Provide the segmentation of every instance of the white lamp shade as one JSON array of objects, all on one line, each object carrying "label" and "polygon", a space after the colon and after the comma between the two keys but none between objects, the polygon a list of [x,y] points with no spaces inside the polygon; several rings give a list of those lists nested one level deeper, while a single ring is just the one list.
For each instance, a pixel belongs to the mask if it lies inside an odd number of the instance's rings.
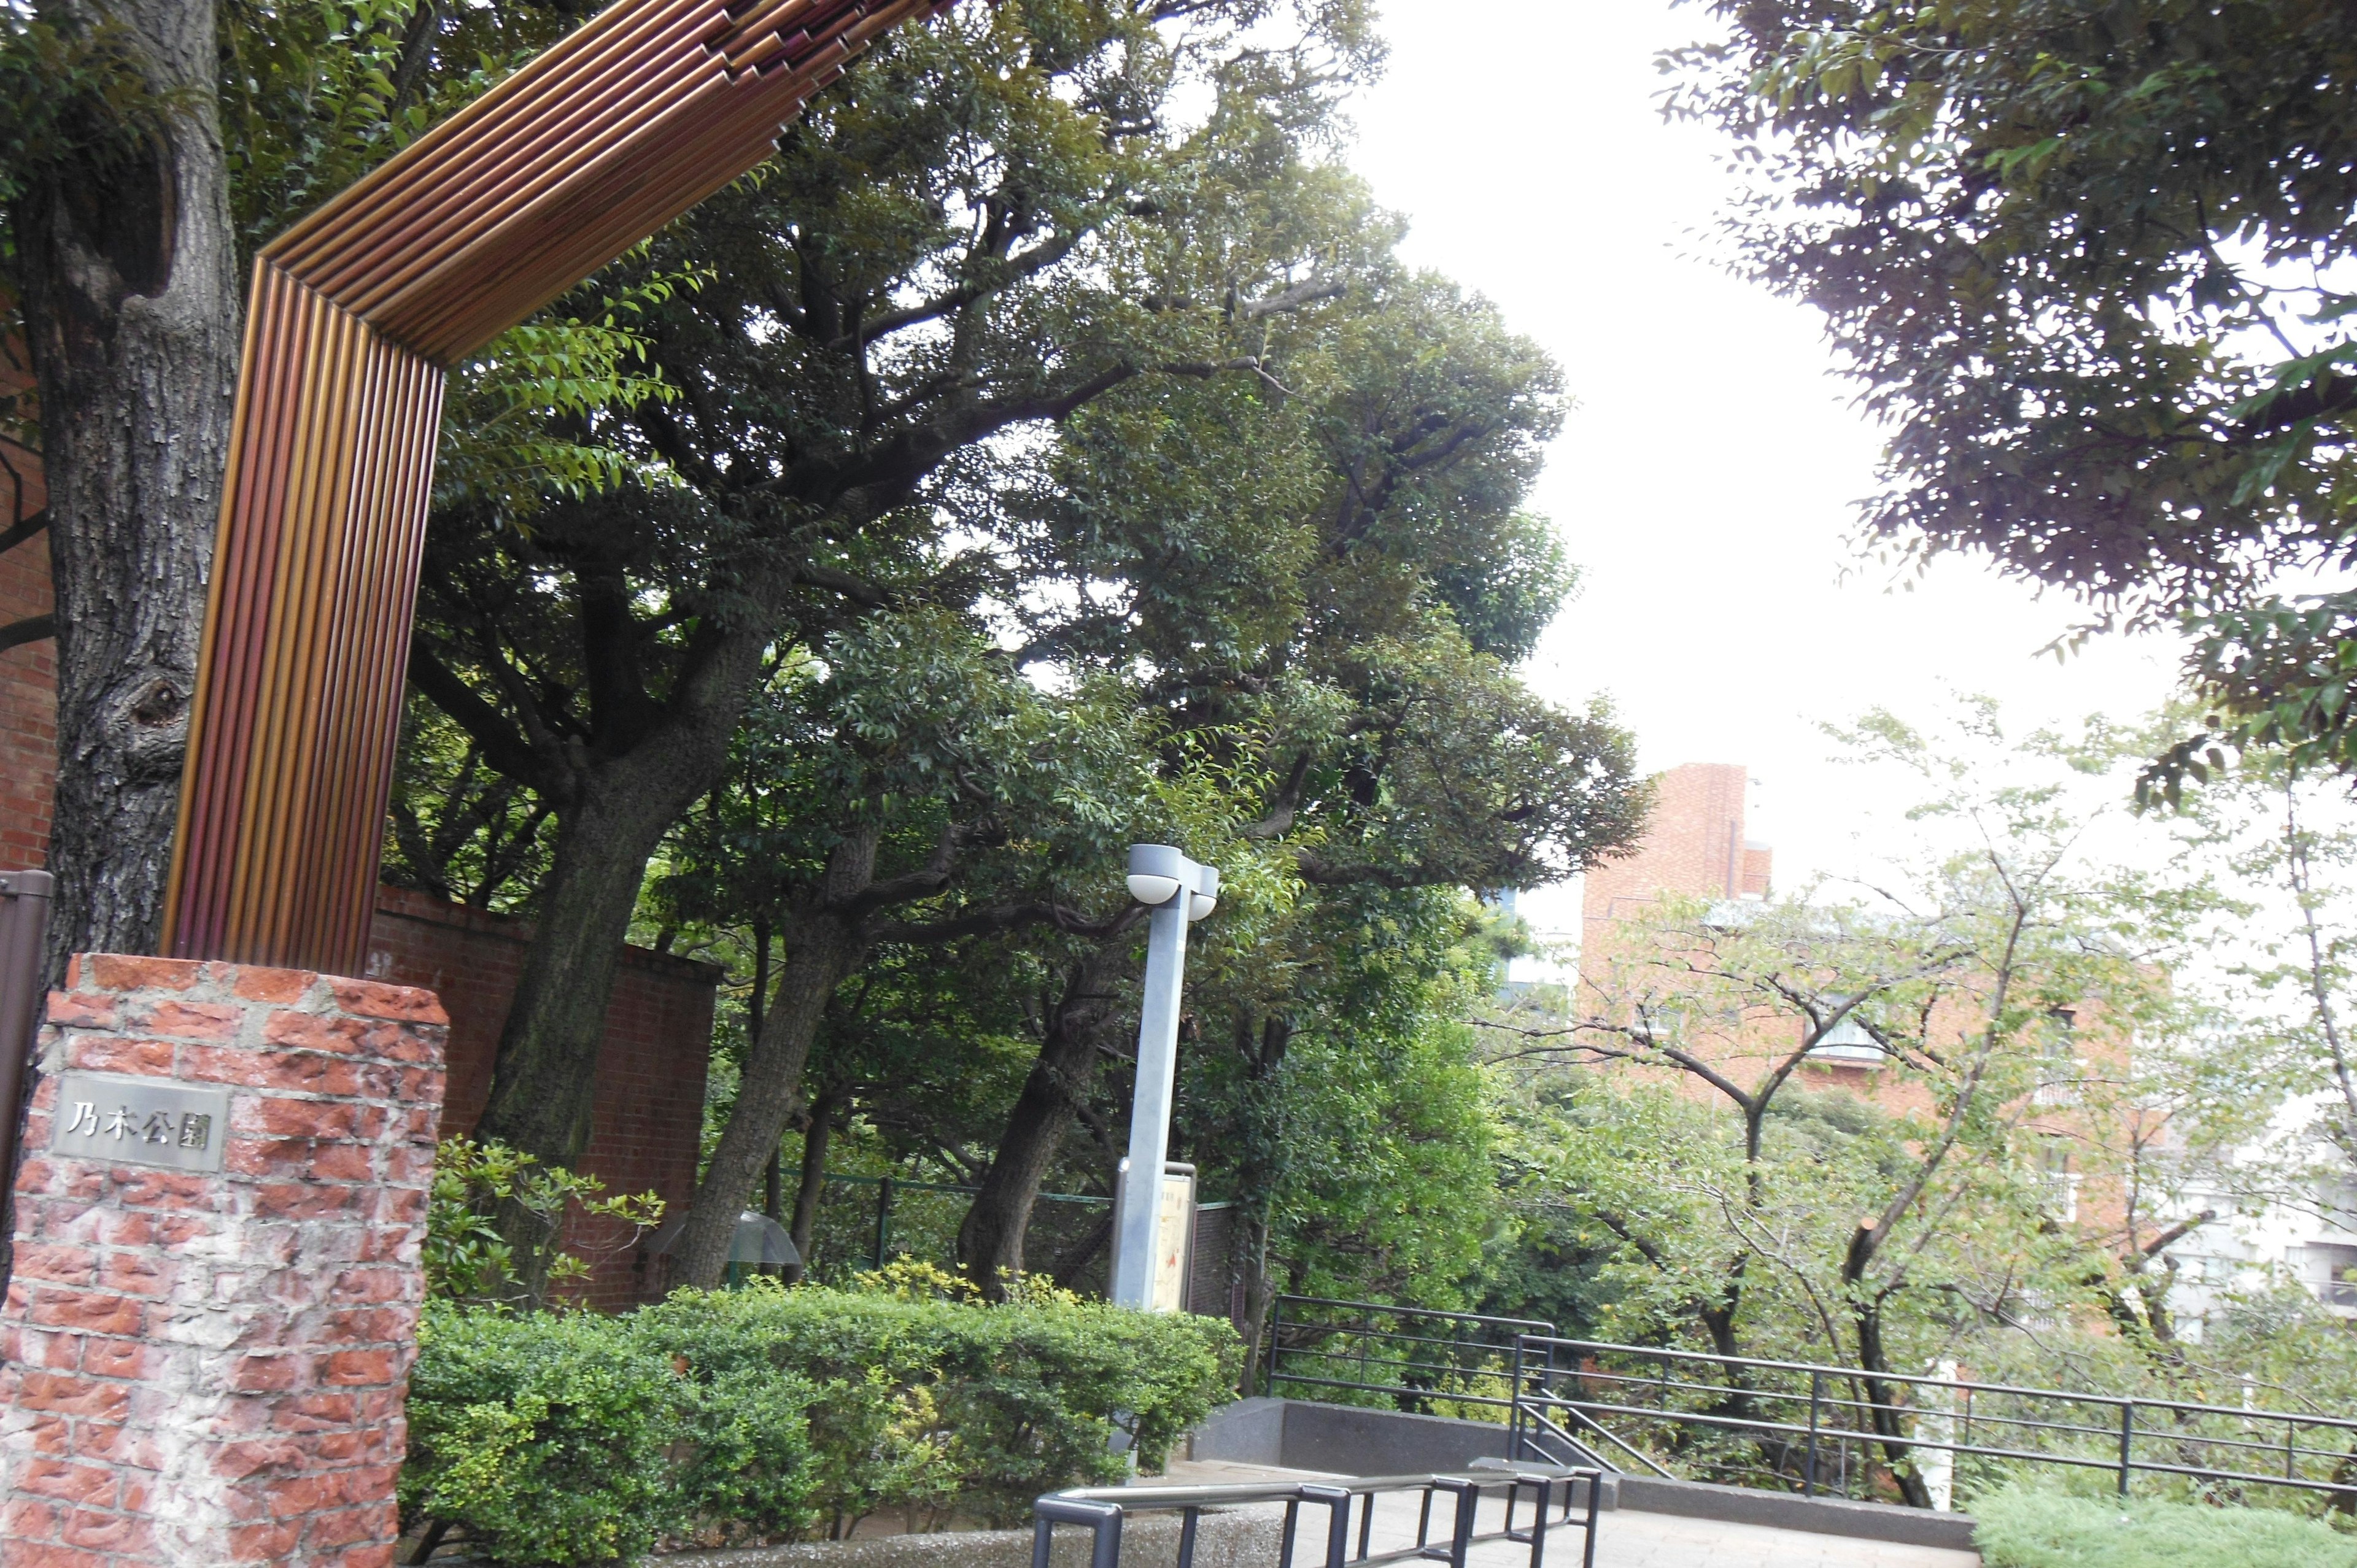
[{"label": "white lamp shade", "polygon": [[[785,1228],[759,1211],[742,1210],[732,1236],[728,1262],[770,1268],[799,1266],[802,1261]],[[655,1256],[673,1256],[690,1213],[684,1207],[675,1211],[654,1233],[645,1246]]]},{"label": "white lamp shade", "polygon": [[1180,882],[1176,876],[1133,874],[1126,877],[1127,887],[1136,901],[1150,906],[1159,906],[1167,903],[1179,891]]},{"label": "white lamp shade", "polygon": [[1189,895],[1188,916],[1189,922],[1201,920],[1213,912],[1217,905],[1217,897],[1199,893]]}]

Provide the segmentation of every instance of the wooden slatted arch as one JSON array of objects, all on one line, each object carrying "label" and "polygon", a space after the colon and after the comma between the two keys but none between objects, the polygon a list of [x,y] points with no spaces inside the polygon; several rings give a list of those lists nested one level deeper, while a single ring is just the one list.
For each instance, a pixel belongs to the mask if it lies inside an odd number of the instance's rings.
[{"label": "wooden slatted arch", "polygon": [[356,974],[362,963],[398,735],[410,629],[447,369],[770,156],[780,127],[872,40],[899,22],[946,7],[945,0],[621,0],[274,242],[257,259],[166,909],[165,953]]}]

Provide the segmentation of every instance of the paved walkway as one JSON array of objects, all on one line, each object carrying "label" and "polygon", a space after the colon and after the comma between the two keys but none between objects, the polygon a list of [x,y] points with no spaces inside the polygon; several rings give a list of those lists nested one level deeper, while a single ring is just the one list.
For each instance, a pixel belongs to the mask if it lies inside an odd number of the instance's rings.
[{"label": "paved walkway", "polygon": [[[1595,1568],[1980,1568],[1978,1553],[1629,1510],[1599,1513]],[[1144,1484],[1205,1485],[1274,1479],[1312,1480],[1335,1478],[1319,1473],[1266,1468],[1213,1461],[1174,1461],[1166,1477],[1142,1478]],[[1412,1544],[1419,1504],[1416,1493],[1378,1499],[1371,1545],[1378,1552]],[[1531,1568],[1528,1546],[1498,1541],[1475,1547],[1468,1568]],[[1580,1530],[1549,1529],[1544,1568],[1579,1568],[1583,1543]],[[1322,1562],[1323,1522],[1304,1515],[1297,1568],[1314,1568]],[[1477,1529],[1485,1532],[1501,1527],[1502,1498],[1485,1498]],[[1435,1508],[1434,1535],[1442,1536],[1450,1504],[1440,1500]],[[1527,1523],[1527,1498],[1516,1522]]]}]

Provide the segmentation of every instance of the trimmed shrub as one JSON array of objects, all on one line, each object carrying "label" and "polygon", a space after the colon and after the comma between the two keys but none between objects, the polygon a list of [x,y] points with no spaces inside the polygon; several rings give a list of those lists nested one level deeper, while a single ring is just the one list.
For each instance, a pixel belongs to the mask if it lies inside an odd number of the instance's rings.
[{"label": "trimmed shrub", "polygon": [[677,1380],[660,1360],[618,1354],[613,1322],[585,1315],[516,1315],[494,1308],[468,1310],[436,1303],[426,1307],[408,1401],[409,1449],[398,1487],[404,1518],[463,1525],[478,1553],[498,1563],[572,1564],[623,1562],[640,1556],[684,1517],[669,1450],[682,1435],[683,1412]]},{"label": "trimmed shrub", "polygon": [[1041,1492],[1121,1477],[1125,1464],[1108,1448],[1117,1426],[1128,1434],[1146,1469],[1159,1469],[1176,1439],[1230,1395],[1243,1350],[1222,1320],[1134,1313],[1052,1290],[1028,1290],[996,1306],[958,1298],[953,1280],[901,1269],[856,1292],[757,1284],[738,1292],[683,1292],[630,1316],[532,1316],[438,1304],[429,1309],[411,1393],[411,1444],[401,1488],[405,1520],[460,1526],[474,1553],[500,1564],[571,1565],[630,1562],[666,1537],[712,1541],[839,1534],[879,1509],[907,1509],[911,1529],[935,1528],[955,1514],[1003,1525],[1020,1521]]},{"label": "trimmed shrub", "polygon": [[2272,1509],[2147,1501],[2103,1501],[2012,1487],[1974,1500],[1975,1542],[1986,1568],[2357,1568],[2357,1542],[2319,1521]]},{"label": "trimmed shrub", "polygon": [[1118,1421],[1148,1471],[1162,1468],[1171,1444],[1227,1397],[1239,1371],[1240,1343],[1223,1320],[1135,1313],[1053,1290],[1028,1290],[994,1307],[907,1287],[849,1292],[805,1287],[789,1291],[759,1286],[731,1293],[681,1292],[631,1320],[640,1342],[708,1376],[755,1363],[788,1369],[825,1392],[812,1412],[812,1441],[819,1474],[811,1499],[837,1529],[883,1507],[920,1509],[936,1517],[952,1509],[997,1525],[1021,1521],[1037,1495],[1062,1487],[1120,1478],[1125,1464],[1109,1448]]}]

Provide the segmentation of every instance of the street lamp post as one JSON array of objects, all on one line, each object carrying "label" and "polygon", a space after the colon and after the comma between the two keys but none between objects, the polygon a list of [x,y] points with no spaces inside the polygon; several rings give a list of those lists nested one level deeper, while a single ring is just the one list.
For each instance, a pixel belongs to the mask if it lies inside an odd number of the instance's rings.
[{"label": "street lamp post", "polygon": [[1135,1086],[1127,1162],[1128,1178],[1122,1184],[1115,1222],[1112,1297],[1114,1304],[1146,1310],[1151,1304],[1163,1173],[1168,1154],[1188,924],[1210,915],[1216,905],[1220,878],[1216,868],[1195,863],[1172,845],[1134,844],[1129,851],[1127,886],[1134,897],[1152,908],[1143,993]]}]

